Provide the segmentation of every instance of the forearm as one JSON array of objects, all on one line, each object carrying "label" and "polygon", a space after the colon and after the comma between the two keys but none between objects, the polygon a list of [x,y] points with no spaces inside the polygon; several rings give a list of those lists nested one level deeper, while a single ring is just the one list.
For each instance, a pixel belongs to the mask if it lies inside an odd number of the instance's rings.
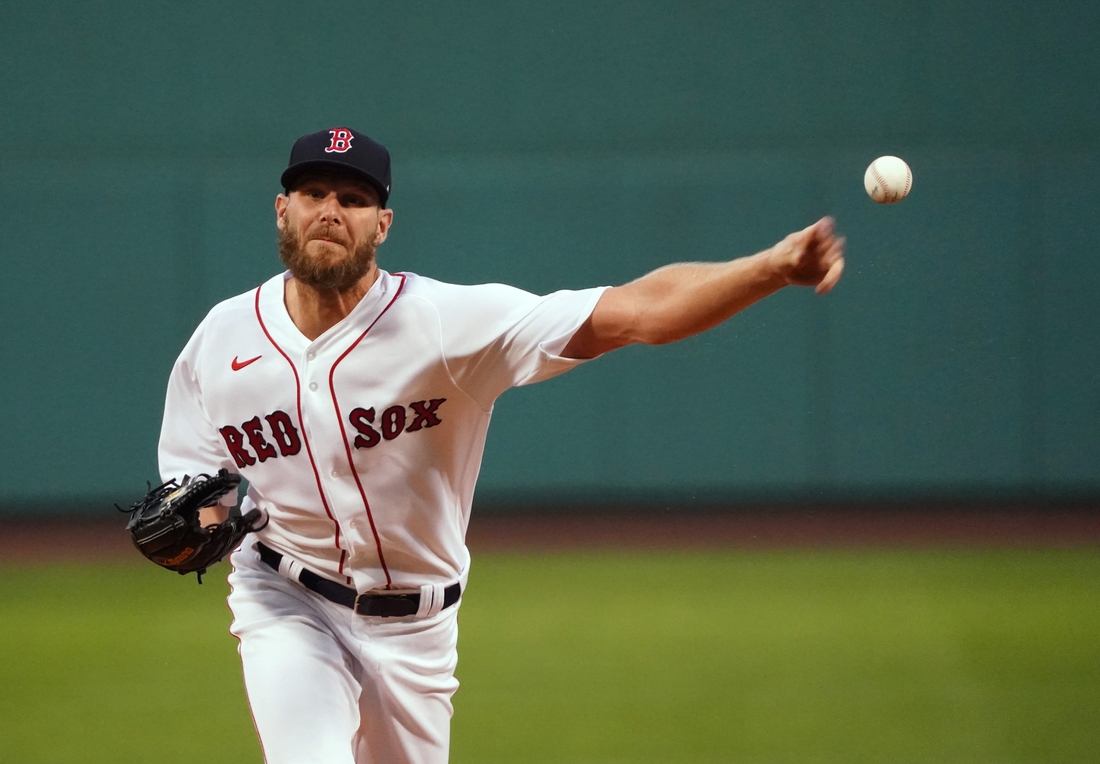
[{"label": "forearm", "polygon": [[832,218],[823,218],[816,223],[789,235],[774,246],[757,254],[722,263],[685,263],[666,266],[628,284],[605,291],[588,320],[578,329],[562,352],[563,357],[590,358],[631,343],[662,344],[677,341],[714,327],[750,305],[789,284],[813,286],[820,295],[827,292],[837,283],[843,271],[843,238],[835,236]]},{"label": "forearm", "polygon": [[666,266],[620,288],[626,301],[636,312],[623,343],[662,344],[678,341],[716,326],[750,305],[787,285],[787,281],[773,264],[768,250],[757,254],[722,263],[683,263]]}]

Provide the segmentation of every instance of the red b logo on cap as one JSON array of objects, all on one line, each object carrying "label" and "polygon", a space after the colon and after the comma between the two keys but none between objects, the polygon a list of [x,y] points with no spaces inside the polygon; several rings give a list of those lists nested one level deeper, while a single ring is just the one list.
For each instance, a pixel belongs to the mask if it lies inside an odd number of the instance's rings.
[{"label": "red b logo on cap", "polygon": [[349,129],[343,128],[338,128],[329,131],[332,137],[330,145],[323,150],[327,153],[344,153],[351,149],[351,142],[354,136]]}]

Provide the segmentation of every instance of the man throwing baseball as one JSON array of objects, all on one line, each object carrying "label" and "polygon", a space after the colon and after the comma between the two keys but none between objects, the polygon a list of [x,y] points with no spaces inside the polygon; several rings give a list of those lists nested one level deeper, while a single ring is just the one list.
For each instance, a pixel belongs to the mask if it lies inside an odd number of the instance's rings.
[{"label": "man throwing baseball", "polygon": [[[665,344],[702,332],[788,284],[806,285],[824,294],[837,283],[843,268],[843,244],[827,217],[755,255],[722,263],[688,263],[666,266],[624,286],[536,295],[503,285],[456,286],[413,274],[381,271],[374,256],[393,224],[390,157],[385,148],[354,129],[336,128],[301,137],[294,145],[275,205],[279,252],[287,271],[212,308],[180,355],[169,382],[158,455],[164,480],[228,470],[248,480],[242,511],[260,510],[269,520],[232,554],[231,632],[239,639],[246,690],[268,764],[439,763],[447,760],[457,657],[457,615],[471,562],[464,540],[493,403],[506,389],[544,380],[625,344]],[[235,496],[206,511],[209,524],[223,519]]]}]

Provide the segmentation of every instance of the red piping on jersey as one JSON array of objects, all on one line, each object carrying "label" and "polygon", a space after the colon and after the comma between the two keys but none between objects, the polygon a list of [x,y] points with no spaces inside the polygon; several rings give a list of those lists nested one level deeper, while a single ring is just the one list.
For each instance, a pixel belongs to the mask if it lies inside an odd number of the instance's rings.
[{"label": "red piping on jersey", "polygon": [[402,274],[396,274],[402,281],[391,300],[367,328],[347,349],[334,363],[330,370],[329,379],[330,391],[344,443],[350,469],[362,498],[369,522],[376,544],[377,551],[380,562],[386,577],[386,588],[391,588],[392,580],[385,561],[380,540],[365,491],[354,463],[351,448],[336,395],[334,384],[334,374],[337,366],[359,343],[395,302],[402,291],[406,281],[406,276]]},{"label": "red piping on jersey", "polygon": [[338,570],[342,575],[347,552],[340,546],[340,528],[339,524],[331,511],[325,495],[306,431],[306,427],[302,414],[300,381],[294,363],[276,342],[268,331],[262,319],[259,300],[262,285],[256,289],[255,304],[255,312],[260,326],[267,338],[275,348],[287,361],[294,375],[296,390],[296,403],[299,424],[302,430],[302,438],[306,446],[307,452],[322,504],[328,517],[333,521],[335,529],[334,539],[336,548],[340,550],[340,558]]}]

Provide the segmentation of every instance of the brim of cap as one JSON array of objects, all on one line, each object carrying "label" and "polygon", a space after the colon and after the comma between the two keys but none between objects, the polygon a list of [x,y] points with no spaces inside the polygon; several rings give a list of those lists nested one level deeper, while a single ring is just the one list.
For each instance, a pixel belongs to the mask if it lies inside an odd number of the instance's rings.
[{"label": "brim of cap", "polygon": [[280,182],[285,190],[289,190],[304,173],[315,170],[328,170],[355,177],[364,181],[374,188],[379,195],[380,201],[383,207],[387,204],[389,194],[382,182],[369,173],[356,166],[334,160],[310,160],[291,165],[281,175]]}]

